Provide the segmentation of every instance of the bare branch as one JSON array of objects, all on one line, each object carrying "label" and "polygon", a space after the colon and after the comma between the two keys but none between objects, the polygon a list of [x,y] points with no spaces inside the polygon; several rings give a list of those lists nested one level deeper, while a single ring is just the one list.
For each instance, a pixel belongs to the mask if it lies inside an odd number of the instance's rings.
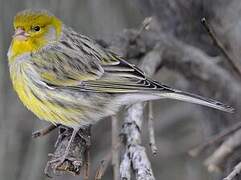
[{"label": "bare branch", "polygon": [[120,176],[121,180],[130,180],[131,178],[131,162],[130,158],[128,154],[128,151],[126,150],[123,156],[120,166]]},{"label": "bare branch", "polygon": [[85,180],[89,180],[90,178],[90,149],[89,145],[86,149],[85,154],[84,169],[84,175],[83,179]]},{"label": "bare branch", "polygon": [[229,63],[237,74],[238,74],[240,78],[241,76],[241,69],[240,65],[236,62],[238,61],[233,60],[233,57],[232,59],[230,54],[229,56],[229,54],[225,49],[223,45],[218,39],[214,32],[214,31],[208,23],[206,19],[207,18],[202,18],[201,21],[205,28],[208,33],[212,39],[214,43],[221,51],[228,61]]},{"label": "bare branch", "polygon": [[131,152],[132,158],[131,156],[133,166],[133,170],[134,170],[136,176],[136,180],[155,180],[155,178],[153,172],[151,168],[151,165],[149,160],[145,151],[145,148],[141,146],[137,145],[138,146],[132,146],[129,148],[129,152]]},{"label": "bare branch", "polygon": [[101,162],[98,168],[95,176],[95,180],[101,180],[103,175],[104,175],[105,172],[109,164],[112,157],[112,154],[110,153],[109,152],[106,156]]},{"label": "bare branch", "polygon": [[205,164],[208,168],[208,170],[212,172],[215,171],[220,171],[223,167],[223,163],[233,152],[237,148],[241,145],[241,130],[238,130],[235,134],[231,136],[225,141],[222,144],[205,162]]},{"label": "bare branch", "polygon": [[226,180],[230,180],[234,179],[237,175],[241,173],[241,162],[239,162],[234,168],[232,172],[225,178],[223,179]]},{"label": "bare branch", "polygon": [[62,155],[65,151],[65,149],[71,136],[72,130],[71,128],[63,127],[65,128],[61,127],[59,129],[59,136],[56,144],[56,148],[55,153],[51,154],[51,158],[47,164],[45,168],[45,174],[49,176],[51,175],[49,174],[60,174],[67,173],[73,175],[79,175],[86,159],[85,160],[86,155],[86,151],[89,149],[90,143],[90,127],[86,127],[85,129],[80,129],[79,133],[78,131],[78,136],[76,136],[73,143],[70,148],[70,152],[68,157],[64,163],[56,169],[56,164],[54,163],[49,163],[53,160],[57,158]]},{"label": "bare branch", "polygon": [[216,135],[212,137],[206,142],[199,146],[189,151],[189,154],[194,157],[198,155],[204,151],[205,149],[211,145],[221,142],[222,140],[228,136],[241,128],[241,122],[239,122],[237,123],[232,126],[227,128],[222,131],[221,132],[221,133]]},{"label": "bare branch", "polygon": [[51,132],[58,127],[60,126],[58,125],[50,124],[52,125],[50,125],[47,127],[36,131],[32,133],[32,137],[35,138],[41,137],[46,135]]},{"label": "bare branch", "polygon": [[112,124],[112,159],[113,175],[114,175],[113,180],[119,180],[120,175],[119,174],[119,151],[118,144],[120,144],[119,135],[118,120],[116,116],[112,116],[111,120]]},{"label": "bare branch", "polygon": [[[144,104],[142,104],[138,103],[133,105],[127,109],[127,111],[124,122],[123,129],[123,133],[125,137],[126,141],[126,154],[128,154],[127,158],[129,158],[128,162],[122,163],[123,164],[130,164],[128,163],[130,159],[130,161],[134,170],[136,179],[139,180],[153,180],[155,179],[152,171],[150,163],[145,151],[145,148],[140,145],[141,143],[141,129],[143,118]],[[121,160],[125,162],[126,159]],[[123,173],[126,174],[130,174],[128,173]],[[129,168],[125,168],[123,169],[127,169]],[[121,177],[123,177],[122,174]]]},{"label": "bare branch", "polygon": [[148,102],[148,107],[149,111],[148,114],[149,112],[148,117],[148,124],[149,140],[149,144],[153,155],[156,155],[157,153],[157,148],[155,138],[154,128],[153,115],[153,106],[152,102]]}]

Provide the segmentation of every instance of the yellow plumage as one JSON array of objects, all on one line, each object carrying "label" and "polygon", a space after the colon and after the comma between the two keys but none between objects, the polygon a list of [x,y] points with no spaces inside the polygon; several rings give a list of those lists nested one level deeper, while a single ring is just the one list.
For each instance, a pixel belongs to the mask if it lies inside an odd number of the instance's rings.
[{"label": "yellow plumage", "polygon": [[[71,126],[72,125],[68,123],[68,119],[64,118],[70,113],[74,113],[72,111],[52,103],[51,103],[45,98],[46,94],[43,93],[41,89],[35,86],[28,77],[28,76],[24,71],[29,68],[28,65],[23,65],[9,70],[11,70],[11,77],[13,84],[13,86],[17,93],[20,99],[26,107],[30,110],[37,116],[41,119],[44,119],[51,122],[55,124],[59,124],[61,122],[67,126]],[[51,92],[49,92],[48,96],[51,96]],[[53,112],[57,112],[58,113],[53,113]]]}]

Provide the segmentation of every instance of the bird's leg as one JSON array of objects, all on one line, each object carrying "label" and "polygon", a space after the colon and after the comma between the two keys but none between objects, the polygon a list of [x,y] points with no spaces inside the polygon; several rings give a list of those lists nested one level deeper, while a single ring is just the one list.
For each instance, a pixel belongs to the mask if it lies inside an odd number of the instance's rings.
[{"label": "bird's leg", "polygon": [[79,128],[74,128],[71,136],[70,140],[69,140],[63,155],[60,157],[51,161],[50,160],[50,164],[56,163],[55,168],[56,170],[57,168],[58,167],[63,164],[63,163],[66,159],[69,153],[72,142],[73,142],[76,135],[80,128],[78,127]]},{"label": "bird's leg", "polygon": [[65,126],[61,125],[60,125],[59,129],[59,133],[58,137],[54,146],[56,148],[63,139],[64,137],[69,136],[69,134],[65,132],[69,132],[69,128]]},{"label": "bird's leg", "polygon": [[32,133],[32,137],[35,138],[41,137],[46,135],[55,129],[60,125],[58,124],[56,125],[52,124],[50,125],[49,126],[39,130],[35,131]]}]

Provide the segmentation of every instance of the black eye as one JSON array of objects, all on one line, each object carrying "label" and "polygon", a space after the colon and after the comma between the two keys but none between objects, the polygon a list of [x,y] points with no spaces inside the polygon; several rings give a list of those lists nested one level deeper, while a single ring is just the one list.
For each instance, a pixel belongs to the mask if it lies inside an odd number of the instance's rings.
[{"label": "black eye", "polygon": [[35,26],[33,27],[34,31],[40,31],[40,26]]}]

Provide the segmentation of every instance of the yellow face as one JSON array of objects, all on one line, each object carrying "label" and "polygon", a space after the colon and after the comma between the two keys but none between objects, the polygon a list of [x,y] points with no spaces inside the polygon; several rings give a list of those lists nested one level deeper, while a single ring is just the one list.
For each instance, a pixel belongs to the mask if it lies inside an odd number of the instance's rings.
[{"label": "yellow face", "polygon": [[37,51],[52,41],[56,41],[60,36],[62,29],[62,24],[60,20],[54,16],[44,11],[35,11],[27,10],[19,13],[15,16],[13,24],[14,24],[15,34],[14,33],[10,52],[10,58],[12,57],[13,58],[19,55],[29,52],[33,52]]}]

